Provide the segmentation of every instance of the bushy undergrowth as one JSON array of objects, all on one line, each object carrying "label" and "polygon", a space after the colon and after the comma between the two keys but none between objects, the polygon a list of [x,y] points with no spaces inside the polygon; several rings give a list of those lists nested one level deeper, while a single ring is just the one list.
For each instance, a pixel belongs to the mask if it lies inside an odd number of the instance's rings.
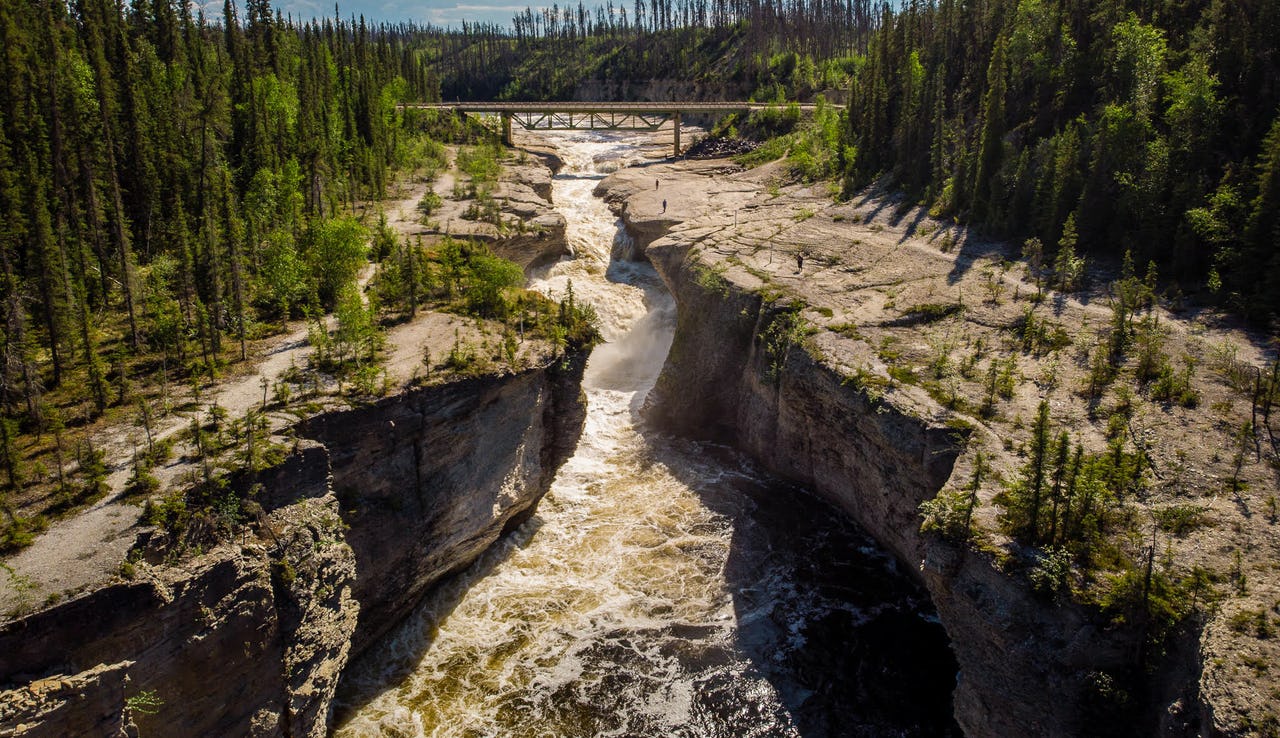
[{"label": "bushy undergrowth", "polygon": [[734,157],[736,162],[749,167],[757,166],[785,157],[791,175],[807,183],[835,177],[842,169],[847,154],[841,147],[841,130],[844,111],[828,103],[819,95],[816,109],[812,115],[802,113],[797,103],[770,107],[753,113],[737,127],[737,118],[725,119],[712,135],[742,135],[762,140],[763,144],[751,152]]}]

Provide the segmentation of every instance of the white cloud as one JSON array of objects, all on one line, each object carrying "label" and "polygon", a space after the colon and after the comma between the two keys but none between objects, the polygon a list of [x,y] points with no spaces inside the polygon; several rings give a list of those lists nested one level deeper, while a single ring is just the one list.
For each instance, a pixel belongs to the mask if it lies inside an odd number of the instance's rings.
[{"label": "white cloud", "polygon": [[[372,22],[426,21],[439,26],[459,26],[464,21],[493,23],[509,25],[513,17],[528,7],[539,13],[547,5],[507,1],[488,5],[482,1],[459,2],[447,0],[338,0],[340,18],[346,19],[362,16]],[[334,0],[273,0],[272,7],[296,20],[307,21],[313,18],[333,18]],[[204,11],[206,18],[218,22],[222,20],[223,0],[189,0],[192,9]],[[239,10],[243,12],[244,0],[234,0]],[[573,0],[568,0],[564,5],[571,5]]]},{"label": "white cloud", "polygon": [[537,11],[542,7],[525,4],[516,4],[490,5],[470,3],[456,3],[452,6],[423,8],[426,12],[426,16],[433,24],[443,26],[458,26],[464,21],[494,23],[505,25],[510,24],[513,16],[524,11],[528,6]]},{"label": "white cloud", "polygon": [[522,12],[528,7],[532,7],[536,11],[542,9],[537,6],[530,6],[526,4],[512,5],[469,5],[459,4],[454,6],[456,10],[463,11],[479,11],[508,12],[515,13]]}]

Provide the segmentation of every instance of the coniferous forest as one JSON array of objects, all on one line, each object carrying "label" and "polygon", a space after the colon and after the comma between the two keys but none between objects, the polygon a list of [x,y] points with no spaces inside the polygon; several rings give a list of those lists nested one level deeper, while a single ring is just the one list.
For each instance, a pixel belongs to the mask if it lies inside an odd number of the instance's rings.
[{"label": "coniferous forest", "polygon": [[1280,117],[1280,2],[1097,2],[1022,0],[1018,2],[942,3],[935,7],[915,6],[884,20],[855,79],[850,107],[847,169],[856,183],[889,172],[898,186],[921,195],[939,211],[955,214],[1000,236],[1037,239],[1055,249],[1072,230],[1080,248],[1117,259],[1128,251],[1139,264],[1153,263],[1188,290],[1204,290],[1247,317],[1263,323],[1280,310]]},{"label": "coniferous forest", "polygon": [[821,141],[828,164],[819,175],[845,174],[847,193],[879,179],[946,214],[1008,239],[1037,238],[1052,258],[1070,220],[1077,249],[1119,260],[1128,251],[1140,266],[1154,261],[1163,277],[1258,324],[1268,324],[1280,309],[1280,2],[1273,0],[939,0],[928,2],[659,2],[589,12],[582,7],[517,15],[513,33],[481,26],[441,38],[443,98],[489,96],[525,99],[568,97],[585,80],[687,79],[728,98],[749,96],[760,101],[810,99],[821,93],[848,103],[839,120],[839,136]]},{"label": "coniferous forest", "polygon": [[[218,17],[206,17],[181,0],[18,0],[0,4],[0,460],[9,488],[19,487],[17,437],[54,435],[61,476],[62,430],[130,406],[130,383],[210,377],[284,319],[327,312],[365,254],[356,207],[384,195],[396,169],[412,166],[437,128],[396,103],[440,99],[564,99],[583,94],[589,81],[638,95],[645,82],[664,79],[703,99],[832,100],[807,129],[786,112],[720,122],[717,132],[775,137],[762,151],[791,157],[797,177],[839,181],[846,196],[876,182],[996,237],[1036,243],[1048,261],[1061,251],[1154,265],[1171,293],[1223,308],[1261,327],[1273,324],[1280,302],[1280,0],[949,0],[873,3],[867,0],[659,0],[523,11],[507,26],[467,23],[460,29],[367,23],[363,18],[285,19],[265,0],[227,1]],[[94,467],[92,448],[76,451],[82,469]]]},{"label": "coniferous forest", "polygon": [[[494,124],[405,103],[451,100],[688,99],[769,102],[755,113],[696,119],[745,167],[770,165],[746,176],[780,233],[837,204],[790,238],[791,254],[757,275],[747,245],[774,263],[774,237],[739,236],[736,209],[698,224],[726,252],[687,267],[701,289],[729,292],[719,268],[731,263],[759,281],[759,304],[743,374],[773,407],[822,395],[783,395],[788,355],[819,367],[843,395],[821,415],[894,412],[867,450],[885,448],[928,395],[939,408],[904,449],[934,448],[965,480],[885,518],[896,526],[918,508],[924,530],[1026,578],[1036,599],[1055,610],[1071,597],[1133,632],[1134,669],[1089,672],[1080,703],[1088,721],[1127,736],[1170,658],[1231,688],[1264,675],[1275,652],[1274,548],[1280,444],[1270,419],[1280,388],[1280,0],[586,0],[518,12],[509,24],[465,23],[459,28],[370,21],[342,10],[317,19],[286,16],[268,0],[224,0],[220,9],[187,0],[0,0],[0,579],[15,595],[14,619],[36,605],[20,560],[64,544],[54,524],[104,499],[141,508],[118,519],[149,528],[105,575],[133,580],[136,562],[174,562],[254,530],[273,539],[269,589],[291,608],[295,571],[259,497],[255,476],[301,450],[298,419],[373,402],[390,391],[383,328],[414,372],[404,385],[456,401],[462,381],[527,370],[530,354],[559,371],[570,364],[562,350],[599,341],[597,313],[566,284],[562,301],[522,288],[527,274],[483,240],[522,250],[535,236],[568,248],[569,220],[540,220],[551,195],[504,200],[503,186],[551,191],[547,163],[503,148]],[[728,195],[690,184],[699,166],[622,171],[667,212],[667,197]],[[1177,643],[1221,598],[1234,597],[1222,637],[1242,667]],[[491,423],[561,433],[558,400],[543,397]],[[927,269],[898,249],[928,228],[944,266],[915,292],[897,289]],[[856,341],[858,366],[820,359],[810,328]],[[333,509],[355,517],[379,505],[332,483]],[[985,262],[987,299],[979,304],[953,276]],[[831,255],[845,246],[895,269],[882,276]],[[555,470],[521,435],[517,469]],[[1250,702],[1261,726],[1280,728],[1265,696]],[[1156,307],[1187,315],[1176,344]],[[579,398],[564,415],[575,440],[586,423]],[[216,391],[231,384],[251,400],[227,410]],[[816,263],[872,284],[812,278]],[[879,213],[898,230],[861,245]],[[432,331],[390,333],[427,310]],[[296,539],[317,550],[331,542],[315,530]],[[399,498],[388,497],[380,521],[399,520]],[[1021,251],[1028,279],[1004,277]],[[84,588],[48,590],[47,607]],[[782,280],[805,281],[808,294],[783,292]],[[1056,674],[1037,659],[1031,685]],[[1193,386],[1200,361],[1217,375]],[[800,300],[820,291],[835,307]],[[1200,333],[1231,334],[1210,347]],[[875,473],[901,474],[894,458]],[[907,404],[884,403],[900,388]]]},{"label": "coniferous forest", "polygon": [[306,279],[333,218],[358,199],[376,197],[384,190],[387,169],[403,151],[395,122],[395,102],[434,93],[435,83],[395,34],[341,21],[293,25],[273,16],[267,2],[250,2],[242,20],[229,2],[221,25],[214,25],[182,3],[140,1],[123,10],[108,0],[86,0],[68,6],[60,2],[8,2],[0,11],[0,40],[3,44],[0,126],[0,206],[3,210],[4,408],[38,416],[39,387],[60,387],[70,375],[83,379],[100,412],[109,402],[103,348],[131,353],[160,348],[182,364],[197,353],[209,364],[227,341],[242,343],[256,317],[277,317],[295,307],[332,301],[321,279]]}]

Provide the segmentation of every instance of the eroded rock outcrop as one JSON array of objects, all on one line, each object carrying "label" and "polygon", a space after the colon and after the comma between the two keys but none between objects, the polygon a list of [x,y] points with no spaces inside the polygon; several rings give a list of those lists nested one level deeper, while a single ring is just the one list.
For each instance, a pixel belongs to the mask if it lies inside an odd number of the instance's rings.
[{"label": "eroded rock outcrop", "polygon": [[552,175],[563,164],[555,155],[541,151],[521,152],[520,158],[502,162],[502,177],[487,194],[493,212],[474,212],[481,207],[478,200],[460,197],[445,187],[446,179],[434,185],[442,200],[438,209],[424,222],[414,214],[401,219],[396,225],[407,235],[420,235],[433,238],[448,235],[485,243],[498,255],[516,263],[526,270],[550,263],[569,252],[565,218],[552,204]]},{"label": "eroded rock outcrop", "polygon": [[[356,572],[352,551],[342,540],[342,524],[322,474],[315,485],[314,464],[324,471],[325,455],[314,447],[301,450],[283,466],[304,474],[280,474],[277,481],[298,484],[293,491],[302,499],[268,514],[265,524],[274,542],[228,543],[180,565],[152,567],[139,562],[134,580],[113,584],[5,626],[0,637],[0,675],[17,687],[0,694],[0,730],[17,736],[122,735],[130,721],[148,735],[172,734],[179,725],[183,735],[323,735],[327,726],[327,705],[347,657],[357,609],[350,593]],[[74,685],[74,689],[50,692],[49,684]]]},{"label": "eroded rock outcrop", "polygon": [[117,582],[5,625],[0,635],[0,735],[323,736],[329,728],[330,702],[348,659],[400,618],[434,582],[470,563],[503,532],[528,516],[575,445],[586,413],[579,386],[588,350],[575,350],[513,375],[487,376],[401,392],[366,408],[317,416],[300,425],[302,440],[284,463],[259,475],[263,513],[254,536],[228,543],[177,565],[137,563],[132,580]]},{"label": "eroded rock outcrop", "polygon": [[[601,187],[614,202],[643,254],[654,264],[678,302],[678,323],[672,349],[647,409],[652,420],[680,433],[722,439],[752,454],[772,471],[810,486],[854,518],[922,579],[930,592],[961,668],[954,700],[956,718],[969,736],[1067,736],[1092,734],[1088,722],[1098,716],[1092,677],[1130,668],[1139,640],[1132,630],[1107,626],[1084,606],[1034,594],[1024,579],[1002,571],[993,557],[967,551],[920,532],[919,505],[947,485],[960,486],[969,472],[963,450],[967,427],[947,423],[948,413],[921,388],[903,384],[887,392],[854,370],[876,365],[875,346],[828,330],[805,336],[793,319],[803,307],[718,250],[718,240],[731,230],[720,214],[720,223],[685,220],[687,213],[658,215],[645,210],[653,199],[662,196],[620,178]],[[770,234],[762,219],[756,214],[750,226]]]},{"label": "eroded rock outcrop", "polygon": [[504,531],[524,521],[549,487],[556,470],[574,449],[586,415],[579,387],[587,353],[576,352],[543,368],[503,377],[487,376],[415,390],[362,409],[324,415],[304,423],[299,432],[323,443],[332,455],[333,486],[348,528],[345,540],[353,547],[359,573],[354,595],[360,604],[360,625],[354,638],[357,653],[402,618],[432,584],[471,563]]},{"label": "eroded rock outcrop", "polygon": [[507,231],[489,239],[484,233],[476,233],[473,237],[490,242],[495,253],[516,263],[526,270],[550,263],[568,253],[565,218],[552,205],[551,179],[555,162],[548,163],[540,158],[526,163],[505,164],[507,171],[494,196],[505,216],[510,216],[510,222],[517,224],[516,232]]}]

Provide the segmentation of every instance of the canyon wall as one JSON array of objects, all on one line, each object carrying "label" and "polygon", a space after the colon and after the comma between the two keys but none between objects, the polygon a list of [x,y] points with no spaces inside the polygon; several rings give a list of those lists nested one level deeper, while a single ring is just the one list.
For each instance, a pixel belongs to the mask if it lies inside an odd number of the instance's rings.
[{"label": "canyon wall", "polygon": [[471,238],[488,243],[497,255],[519,264],[525,271],[552,263],[569,252],[566,234],[566,219],[552,204],[552,177],[564,165],[555,155],[547,152],[534,152],[528,161],[504,164],[504,175],[494,194],[502,215],[511,216],[510,221],[518,226],[516,233],[510,229],[490,235],[482,231],[470,234]]},{"label": "canyon wall", "polygon": [[1034,595],[1024,578],[1001,572],[991,556],[968,551],[921,533],[918,506],[963,472],[958,468],[966,430],[946,424],[946,413],[923,392],[907,386],[873,393],[829,358],[868,348],[829,331],[812,336],[787,336],[787,304],[740,282],[682,232],[656,238],[651,227],[631,231],[677,299],[678,323],[672,350],[648,405],[649,418],[674,432],[726,441],[752,454],[774,473],[802,482],[846,512],[906,564],[927,586],[961,668],[954,698],[956,718],[968,736],[1050,736],[1095,735],[1091,720],[1106,719],[1108,705],[1093,706],[1095,674],[1125,669],[1134,660],[1133,632],[1101,628],[1082,606]]},{"label": "canyon wall", "polygon": [[302,440],[285,462],[258,477],[263,514],[254,533],[177,564],[150,566],[139,562],[131,576],[2,626],[0,643],[0,735],[322,736],[328,731],[331,699],[347,660],[401,618],[437,580],[468,565],[503,532],[528,516],[575,445],[586,414],[579,384],[588,352],[581,350],[513,375],[481,377],[401,392],[365,408],[314,416],[297,427]]},{"label": "canyon wall", "polygon": [[524,522],[548,488],[557,469],[575,447],[585,419],[585,404],[579,387],[588,352],[580,350],[545,368],[508,376],[485,376],[411,392],[364,409],[322,415],[303,423],[298,432],[323,443],[331,456],[332,486],[348,529],[345,540],[353,550],[359,575],[353,587],[361,615],[353,643],[357,653],[405,616],[432,584],[470,564],[504,532]]},{"label": "canyon wall", "polygon": [[[323,735],[328,703],[348,654],[357,608],[350,591],[356,574],[352,550],[342,542],[342,524],[327,483],[327,453],[316,444],[302,444],[283,464],[259,477],[269,492],[262,502],[269,508],[260,535],[247,542],[233,541],[180,564],[151,566],[138,562],[130,580],[114,583],[4,626],[0,633],[0,679],[19,686],[0,694],[0,733],[18,736],[124,735],[131,722],[147,734],[226,735]],[[148,694],[155,698],[149,706],[140,700]],[[126,708],[131,698],[138,709]]]}]

